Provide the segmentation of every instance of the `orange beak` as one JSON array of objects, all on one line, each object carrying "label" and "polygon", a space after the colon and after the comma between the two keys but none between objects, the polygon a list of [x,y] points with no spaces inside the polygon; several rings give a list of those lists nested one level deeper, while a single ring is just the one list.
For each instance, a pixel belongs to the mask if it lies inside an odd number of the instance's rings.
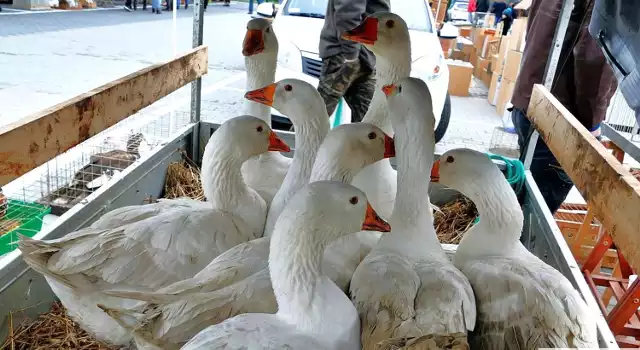
[{"label": "orange beak", "polygon": [[388,223],[378,216],[376,212],[367,201],[367,208],[364,222],[362,228],[363,231],[370,231],[387,232],[391,232],[391,227]]},{"label": "orange beak", "polygon": [[367,17],[360,25],[353,29],[345,32],[342,36],[343,39],[358,42],[363,44],[374,45],[377,40],[378,36],[378,20],[375,18]]},{"label": "orange beak", "polygon": [[385,85],[382,89],[382,90],[387,97],[392,95],[396,88],[397,87],[393,84],[389,85]]},{"label": "orange beak", "polygon": [[269,144],[268,151],[290,152],[291,150],[289,146],[280,138],[278,137],[274,131],[271,131],[270,135],[269,136]]},{"label": "orange beak", "polygon": [[264,43],[263,34],[261,30],[257,29],[249,29],[246,33],[243,43],[243,47],[242,52],[243,56],[248,57],[263,52],[264,48]]},{"label": "orange beak", "polygon": [[440,159],[439,159],[435,161],[432,167],[431,174],[431,182],[438,182],[439,180],[439,173]]},{"label": "orange beak", "polygon": [[385,134],[384,137],[384,158],[390,158],[395,157],[396,153],[395,152],[395,148],[394,139],[389,136]]},{"label": "orange beak", "polygon": [[251,101],[263,104],[268,106],[272,106],[274,101],[274,97],[276,89],[276,84],[275,83],[266,86],[262,88],[256,90],[250,91],[245,94],[245,98]]}]

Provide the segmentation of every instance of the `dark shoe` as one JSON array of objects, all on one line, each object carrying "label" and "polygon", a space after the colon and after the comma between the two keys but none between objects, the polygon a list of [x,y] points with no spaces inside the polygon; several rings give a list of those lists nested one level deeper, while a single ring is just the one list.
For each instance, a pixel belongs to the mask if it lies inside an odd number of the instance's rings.
[{"label": "dark shoe", "polygon": [[143,6],[142,10],[145,11],[147,10],[147,7],[145,6]]},{"label": "dark shoe", "polygon": [[125,5],[124,8],[126,11],[130,12],[133,10],[131,8]]},{"label": "dark shoe", "polygon": [[185,5],[184,9],[186,9],[184,10],[188,9],[188,5]]},{"label": "dark shoe", "polygon": [[156,14],[161,14],[161,10],[157,9],[159,10],[156,10]]}]

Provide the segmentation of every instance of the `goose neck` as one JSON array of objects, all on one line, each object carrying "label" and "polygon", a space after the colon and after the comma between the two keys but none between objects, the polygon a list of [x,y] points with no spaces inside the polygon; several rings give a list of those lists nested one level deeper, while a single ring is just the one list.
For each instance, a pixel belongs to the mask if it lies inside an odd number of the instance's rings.
[{"label": "goose neck", "polygon": [[[495,181],[500,179],[490,178],[482,175],[477,183],[468,183],[463,193],[475,203],[480,220],[474,233],[486,235],[499,236],[502,241],[519,241],[523,227],[524,217],[516,196],[509,184],[505,181]],[[496,172],[496,176],[502,176],[500,172]]]},{"label": "goose neck", "polygon": [[209,143],[205,149],[203,158],[201,175],[203,191],[207,201],[211,203],[213,207],[222,210],[229,210],[229,206],[233,204],[233,199],[248,192],[248,188],[241,173],[242,160],[231,155],[231,151],[225,146],[220,147],[213,143]]},{"label": "goose neck", "polygon": [[[258,55],[257,56],[247,57],[245,59],[245,65],[247,73],[246,91],[249,91],[262,88],[267,85],[274,83],[276,70],[276,58],[268,56]],[[259,118],[265,121],[271,127],[271,108],[263,104],[244,99],[244,110],[245,114],[251,115]]]},{"label": "goose neck", "polygon": [[331,152],[323,152],[320,150],[317,155],[312,171],[309,182],[324,181],[337,181],[345,183],[351,183],[356,173],[354,170],[342,165],[340,156],[336,156]]},{"label": "goose neck", "polygon": [[310,316],[307,312],[313,304],[317,288],[321,284],[322,268],[323,245],[315,237],[319,236],[308,227],[308,220],[304,219],[305,213],[294,212],[290,215],[284,212],[279,219],[270,242],[269,269],[274,292],[278,305],[278,314],[284,316],[295,324],[308,324]]},{"label": "goose neck", "polygon": [[391,58],[380,56],[376,56],[376,85],[370,106],[363,120],[363,121],[371,123],[377,126],[389,135],[393,135],[394,131],[388,116],[388,107],[386,97],[381,89],[386,85],[395,83],[401,79],[410,75],[411,69],[411,63],[410,54],[406,55],[398,55]]},{"label": "goose neck", "polygon": [[329,124],[328,120],[310,120],[295,126],[295,138],[297,141],[295,151],[292,162],[279,191],[285,193],[290,197],[301,187],[309,181],[319,147],[329,130]]}]

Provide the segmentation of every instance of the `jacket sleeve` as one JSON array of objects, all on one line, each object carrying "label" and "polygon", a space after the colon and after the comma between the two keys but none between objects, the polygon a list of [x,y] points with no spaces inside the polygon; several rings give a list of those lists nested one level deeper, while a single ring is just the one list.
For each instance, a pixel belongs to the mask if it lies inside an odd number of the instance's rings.
[{"label": "jacket sleeve", "polygon": [[346,31],[354,28],[360,24],[365,13],[367,4],[366,0],[334,0],[334,21],[342,50],[342,52],[346,59],[356,59],[358,56],[360,48],[360,44],[347,40],[341,38],[342,33]]}]

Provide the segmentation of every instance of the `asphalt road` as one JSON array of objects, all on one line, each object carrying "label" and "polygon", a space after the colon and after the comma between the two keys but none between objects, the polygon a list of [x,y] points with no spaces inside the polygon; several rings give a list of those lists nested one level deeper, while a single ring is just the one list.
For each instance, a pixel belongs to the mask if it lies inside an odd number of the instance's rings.
[{"label": "asphalt road", "polygon": [[[178,9],[175,24],[171,12],[155,15],[148,11],[127,12],[121,9],[104,11],[75,11],[50,13],[0,14],[0,107],[0,125],[6,124],[70,98],[152,64],[169,59],[175,54],[190,49],[192,42],[192,22],[193,10]],[[224,7],[218,4],[210,4],[205,14],[204,29],[204,43],[209,46],[209,73],[203,80],[203,91],[208,94],[203,98],[203,116],[216,120],[225,119],[238,112],[242,97],[237,88],[225,89],[228,84],[238,83],[242,86],[244,63],[240,48],[249,16],[244,8],[246,4]],[[176,92],[178,105],[188,101],[188,88]]]}]

